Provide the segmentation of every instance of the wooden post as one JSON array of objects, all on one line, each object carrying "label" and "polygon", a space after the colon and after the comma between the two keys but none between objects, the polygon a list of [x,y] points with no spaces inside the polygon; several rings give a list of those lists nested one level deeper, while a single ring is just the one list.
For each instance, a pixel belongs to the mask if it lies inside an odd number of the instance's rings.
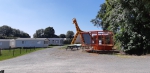
[{"label": "wooden post", "polygon": [[0,57],[2,55],[1,48],[0,49]]},{"label": "wooden post", "polygon": [[9,45],[9,51],[11,51],[11,47]]},{"label": "wooden post", "polygon": [[21,53],[21,49],[23,48],[20,48],[20,55]]},{"label": "wooden post", "polygon": [[13,49],[13,57],[14,55],[15,49]]},{"label": "wooden post", "polygon": [[27,49],[26,47],[26,51],[27,53]]},{"label": "wooden post", "polygon": [[34,49],[35,51],[35,47],[34,45]]}]

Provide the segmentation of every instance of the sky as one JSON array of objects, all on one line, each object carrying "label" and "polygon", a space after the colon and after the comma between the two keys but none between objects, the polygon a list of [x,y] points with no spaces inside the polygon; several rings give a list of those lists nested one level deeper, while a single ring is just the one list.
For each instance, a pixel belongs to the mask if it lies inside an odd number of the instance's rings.
[{"label": "sky", "polygon": [[104,0],[0,0],[0,26],[7,25],[13,28],[22,30],[23,31],[27,33],[32,37],[33,37],[33,34],[39,29],[44,29],[49,26],[54,28],[55,32],[56,35],[65,34],[66,34],[68,30],[72,31],[76,34],[76,30],[75,26],[72,21],[73,18],[77,18],[76,19],[81,30],[85,31],[102,30],[101,27],[97,27],[93,25],[90,21],[95,18],[97,14],[100,9],[100,5],[106,1]]}]

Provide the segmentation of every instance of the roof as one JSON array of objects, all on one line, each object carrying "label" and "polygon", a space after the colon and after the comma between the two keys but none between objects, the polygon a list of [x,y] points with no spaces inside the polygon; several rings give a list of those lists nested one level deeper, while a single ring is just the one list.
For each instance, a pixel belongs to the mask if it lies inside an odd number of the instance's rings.
[{"label": "roof", "polygon": [[63,40],[65,38],[47,38],[50,40]]},{"label": "roof", "polygon": [[[47,38],[18,38],[15,40],[46,40]],[[48,39],[48,40],[49,40],[50,39]]]},{"label": "roof", "polygon": [[15,39],[0,39],[0,41],[8,41],[13,40]]}]

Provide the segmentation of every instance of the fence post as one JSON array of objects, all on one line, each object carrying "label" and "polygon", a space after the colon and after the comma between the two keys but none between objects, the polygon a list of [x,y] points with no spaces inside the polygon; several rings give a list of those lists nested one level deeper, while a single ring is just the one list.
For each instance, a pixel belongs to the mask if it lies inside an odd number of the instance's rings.
[{"label": "fence post", "polygon": [[21,49],[23,48],[20,48],[20,55],[21,53]]},{"label": "fence post", "polygon": [[1,48],[0,49],[0,57],[2,55]]},{"label": "fence post", "polygon": [[27,48],[25,48],[26,50],[27,53]]},{"label": "fence post", "polygon": [[11,47],[9,45],[9,51],[11,51]]},{"label": "fence post", "polygon": [[15,49],[13,49],[13,57],[14,55]]}]

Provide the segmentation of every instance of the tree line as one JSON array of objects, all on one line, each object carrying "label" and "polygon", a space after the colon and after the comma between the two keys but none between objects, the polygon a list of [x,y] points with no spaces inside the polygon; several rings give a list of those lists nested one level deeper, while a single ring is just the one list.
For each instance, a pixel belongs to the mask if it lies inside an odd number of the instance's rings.
[{"label": "tree line", "polygon": [[4,25],[0,27],[0,39],[11,39],[20,37],[23,38],[30,38],[29,34],[25,32],[18,29],[11,28],[10,26]]},{"label": "tree line", "polygon": [[114,32],[115,36],[114,35],[115,44],[119,44],[121,45],[117,45],[127,54],[133,54],[140,55],[145,54],[150,52],[150,31],[149,33],[150,27],[150,1],[148,0],[106,0],[105,3],[101,4],[100,7],[100,11],[99,9],[97,16],[96,14],[96,18],[92,19],[91,22],[95,25],[93,26],[98,26],[102,27],[103,30],[109,30]]},{"label": "tree line", "polygon": [[[69,30],[69,31],[66,32],[66,34],[62,34],[58,35],[55,34],[55,29],[54,28],[49,26],[50,27],[48,27],[44,29],[40,29],[36,30],[36,31],[33,35],[34,38],[65,38],[67,39],[63,42],[66,44],[70,44],[72,40],[72,39],[74,36],[74,32]],[[30,35],[27,33],[18,29],[11,28],[10,26],[4,25],[0,27],[0,39],[9,39],[24,38],[30,38]]]},{"label": "tree line", "polygon": [[74,34],[74,32],[69,30],[69,32],[68,30],[66,34],[64,34],[56,35],[55,33],[55,29],[52,27],[48,27],[44,29],[40,29],[36,30],[36,31],[33,35],[34,38],[71,38],[69,39],[73,38]]},{"label": "tree line", "polygon": [[69,30],[69,31],[66,32],[66,34],[62,34],[58,35],[55,34],[55,29],[52,27],[48,27],[44,29],[40,29],[36,30],[36,31],[33,36],[35,38],[66,38],[66,41],[65,39],[64,44],[70,44],[72,40],[72,39],[74,36],[74,32]]}]

